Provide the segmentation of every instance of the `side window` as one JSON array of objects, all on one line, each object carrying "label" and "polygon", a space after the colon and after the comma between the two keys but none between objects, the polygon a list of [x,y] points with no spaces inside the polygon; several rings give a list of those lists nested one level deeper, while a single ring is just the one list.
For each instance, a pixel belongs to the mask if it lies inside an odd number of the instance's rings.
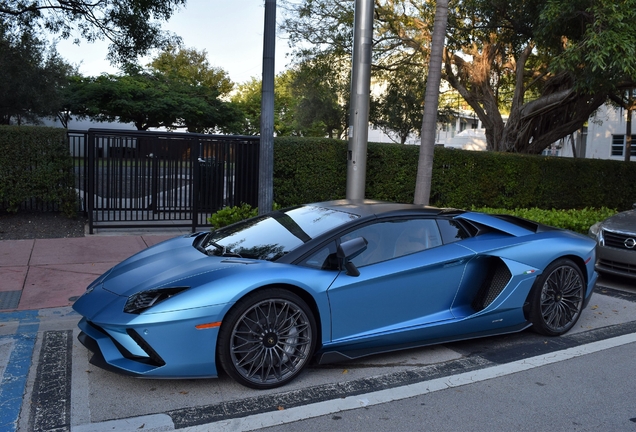
[{"label": "side window", "polygon": [[358,237],[362,237],[366,239],[368,244],[366,250],[352,260],[353,264],[357,267],[378,263],[392,258],[392,246],[388,243],[390,240],[391,222],[381,222],[367,225],[356,230],[350,232],[341,237],[340,241],[344,242]]},{"label": "side window", "polygon": [[437,221],[439,226],[443,242],[446,244],[454,242],[468,238],[470,236],[462,226],[457,222],[453,220],[444,219],[440,219]]},{"label": "side window", "polygon": [[368,243],[367,249],[351,261],[358,267],[373,264],[434,247],[442,244],[440,233],[435,220],[431,219],[419,219],[399,220],[380,222],[362,227],[343,236],[341,240],[345,241],[357,237],[364,237]]},{"label": "side window", "polygon": [[427,249],[439,246],[442,244],[440,233],[436,221],[432,219],[414,219],[402,223],[401,232],[396,236],[394,257],[397,257],[421,251]]},{"label": "side window", "polygon": [[307,259],[300,263],[300,265],[317,269],[328,270],[338,270],[338,265],[336,257],[336,247],[333,241],[328,244],[329,245],[321,249],[314,253]]},{"label": "side window", "polygon": [[[421,219],[398,219],[390,221],[373,223],[349,232],[340,238],[340,243],[359,237],[363,237],[368,241],[367,249],[351,261],[357,267],[362,267],[432,248],[468,237],[466,233],[459,224],[451,220]],[[336,249],[336,243],[332,241],[329,245],[319,250],[303,261],[301,265],[313,268],[327,270],[337,270]]]}]

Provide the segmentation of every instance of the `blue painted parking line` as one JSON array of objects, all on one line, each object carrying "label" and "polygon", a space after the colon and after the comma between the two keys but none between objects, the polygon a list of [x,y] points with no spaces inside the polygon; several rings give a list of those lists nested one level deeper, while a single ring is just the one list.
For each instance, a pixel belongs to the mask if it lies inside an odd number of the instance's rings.
[{"label": "blue painted parking line", "polygon": [[2,336],[1,339],[13,339],[13,346],[5,369],[0,382],[0,432],[12,432],[16,431],[26,385],[28,373],[30,368],[35,343],[39,326],[38,310],[4,313],[0,314],[0,322],[19,321],[15,334]]}]

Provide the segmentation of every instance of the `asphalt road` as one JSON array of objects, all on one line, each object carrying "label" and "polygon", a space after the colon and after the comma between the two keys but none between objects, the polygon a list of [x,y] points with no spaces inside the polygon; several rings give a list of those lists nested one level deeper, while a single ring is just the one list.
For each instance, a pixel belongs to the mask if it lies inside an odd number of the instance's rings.
[{"label": "asphalt road", "polygon": [[418,395],[392,402],[367,406],[263,429],[268,432],[303,431],[391,432],[400,431],[514,431],[518,432],[559,431],[636,431],[636,377],[632,374],[636,352],[636,343],[632,342],[573,358],[490,379],[479,380],[480,373],[473,377],[477,382],[435,391],[428,391]]},{"label": "asphalt road", "polygon": [[636,431],[636,383],[632,372],[636,346],[636,290],[629,281],[601,280],[593,299],[574,329],[562,337],[546,338],[529,332],[442,345],[370,357],[362,360],[329,366],[314,365],[288,386],[268,391],[246,389],[226,377],[208,380],[140,380],[104,371],[89,364],[90,353],[76,341],[78,316],[69,308],[45,309],[0,315],[0,432],[27,431],[159,431],[254,430],[265,427],[275,430],[437,430],[617,430]]}]

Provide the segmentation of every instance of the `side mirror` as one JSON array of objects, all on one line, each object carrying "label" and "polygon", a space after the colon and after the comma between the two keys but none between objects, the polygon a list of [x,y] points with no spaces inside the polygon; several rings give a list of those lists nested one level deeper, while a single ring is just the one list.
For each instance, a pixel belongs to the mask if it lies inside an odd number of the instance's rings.
[{"label": "side mirror", "polygon": [[351,261],[354,258],[366,250],[368,242],[362,237],[358,237],[339,244],[337,251],[337,258],[341,264],[341,268],[344,267],[348,275],[356,277],[360,275],[359,271]]},{"label": "side mirror", "polygon": [[636,203],[634,203],[632,207],[634,208],[632,209],[636,209]]}]

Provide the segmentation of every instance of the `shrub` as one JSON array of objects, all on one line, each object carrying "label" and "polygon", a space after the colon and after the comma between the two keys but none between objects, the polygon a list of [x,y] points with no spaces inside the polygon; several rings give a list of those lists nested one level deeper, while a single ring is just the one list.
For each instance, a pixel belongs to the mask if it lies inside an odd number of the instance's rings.
[{"label": "shrub", "polygon": [[[207,220],[212,226],[212,230],[217,229],[258,215],[258,208],[254,208],[250,205],[243,202],[240,206],[226,207],[212,214]],[[273,204],[274,210],[281,208],[276,203]]]},{"label": "shrub", "polygon": [[[561,158],[505,153],[468,151],[435,147],[430,204],[439,207],[471,208],[472,207],[561,209],[608,208],[622,210],[629,209],[636,200],[636,164],[610,160]],[[280,137],[275,139],[274,156],[274,199],[283,206],[344,198],[346,193],[347,156],[348,146],[346,141],[341,140],[294,137]],[[419,155],[419,146],[384,143],[369,143],[367,149],[366,198],[413,203]]]},{"label": "shrub", "polygon": [[548,210],[536,208],[511,210],[499,208],[472,208],[472,210],[491,214],[509,214],[538,222],[547,225],[570,230],[584,234],[587,234],[590,227],[595,223],[603,220],[617,213],[616,210],[603,207],[599,209],[587,208],[579,210],[572,209],[568,210]]},{"label": "shrub", "polygon": [[56,128],[25,126],[0,126],[0,204],[11,212],[16,212],[23,203],[31,199],[44,203],[51,203],[58,207],[63,213],[70,217],[74,216],[77,208],[77,196],[74,189],[73,165],[70,153],[65,129]]},{"label": "shrub", "polygon": [[208,222],[212,225],[212,229],[218,229],[225,226],[230,225],[236,222],[256,216],[258,213],[258,208],[253,208],[248,204],[244,203],[239,206],[227,207],[217,211],[208,218]]}]

